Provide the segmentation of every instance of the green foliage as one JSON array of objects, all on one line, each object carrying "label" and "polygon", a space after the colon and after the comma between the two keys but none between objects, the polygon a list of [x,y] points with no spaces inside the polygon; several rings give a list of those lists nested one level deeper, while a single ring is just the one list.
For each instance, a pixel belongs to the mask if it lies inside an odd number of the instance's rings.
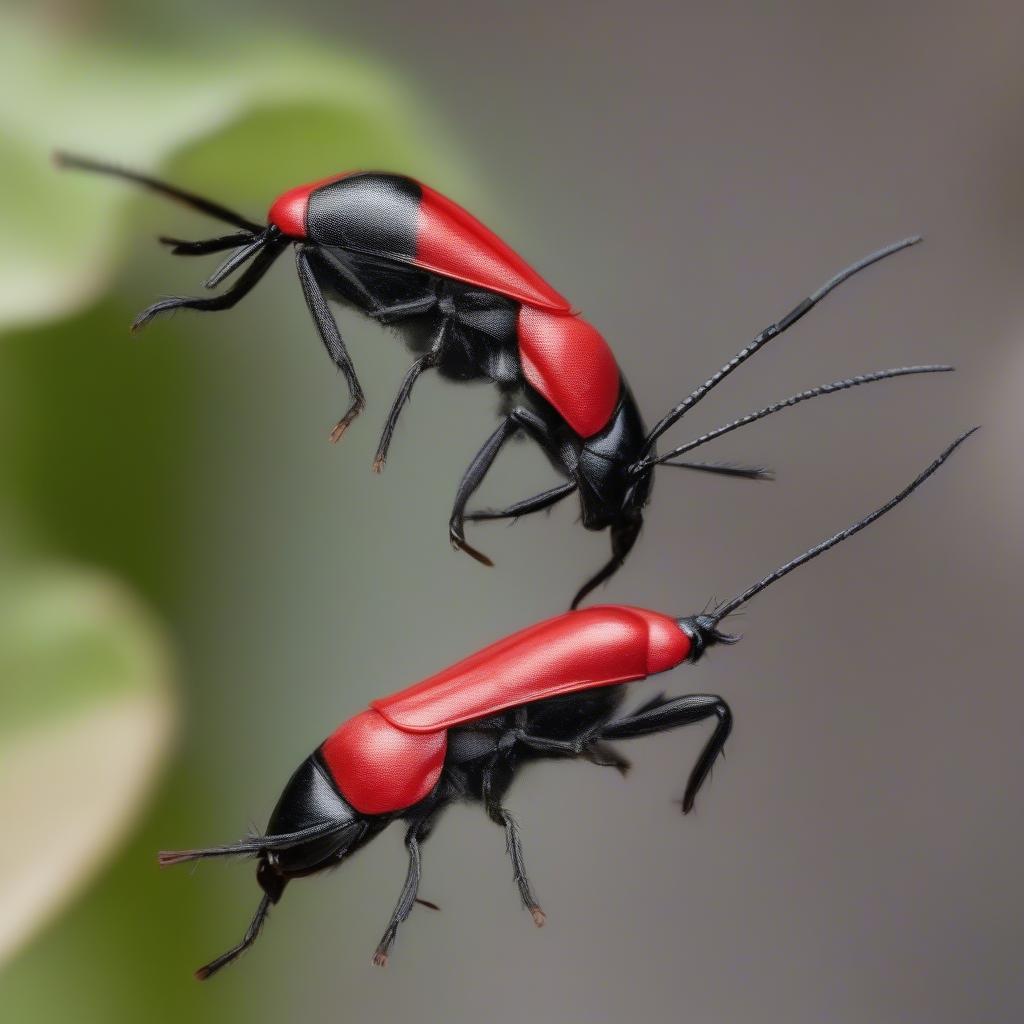
[{"label": "green foliage", "polygon": [[[49,156],[58,147],[158,173],[260,218],[275,193],[347,167],[396,167],[467,195],[437,130],[389,75],[324,43],[263,28],[212,39],[202,49],[142,48],[86,35],[60,35],[0,15],[0,62],[12,87],[0,91],[0,333],[0,680],[0,755],[23,766],[0,786],[0,818],[18,823],[23,841],[5,844],[0,874],[25,897],[0,938],[0,956],[10,953],[98,870],[121,843],[121,853],[83,901],[5,969],[0,997],[14,1020],[223,1019],[225,1001],[182,986],[184,966],[209,951],[210,921],[222,922],[221,904],[207,891],[184,904],[151,868],[155,842],[213,832],[220,818],[194,798],[197,758],[176,766],[171,790],[161,794],[132,843],[122,844],[144,807],[169,746],[182,679],[172,680],[164,633],[176,644],[202,611],[207,584],[195,562],[196,534],[188,492],[205,449],[192,420],[201,397],[218,394],[224,416],[232,415],[232,381],[225,363],[204,363],[187,340],[189,321],[166,326],[158,347],[131,339],[126,332],[139,288],[160,295],[167,283],[151,274],[157,262],[124,257],[152,229],[217,233],[221,226],[152,199],[123,183],[55,170]],[[173,658],[190,668],[194,653],[186,644]],[[139,928],[140,914],[161,919],[159,928]],[[236,501],[226,481],[215,500]],[[153,1002],[156,987],[176,994]]]}]

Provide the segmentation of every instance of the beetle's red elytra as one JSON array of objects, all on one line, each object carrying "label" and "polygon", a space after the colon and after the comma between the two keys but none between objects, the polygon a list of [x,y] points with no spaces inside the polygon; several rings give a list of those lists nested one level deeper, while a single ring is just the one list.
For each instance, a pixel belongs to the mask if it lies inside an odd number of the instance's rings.
[{"label": "beetle's red elytra", "polygon": [[[690,656],[692,637],[673,618],[652,611],[624,606],[596,606],[546,620],[505,638],[413,686],[372,703],[370,708],[341,725],[319,748],[336,786],[351,805],[363,813],[378,814],[398,811],[424,798],[435,787],[444,762],[447,729],[500,713],[512,707],[599,687],[634,681],[673,668]],[[382,763],[389,767],[384,775],[377,770]]]}]

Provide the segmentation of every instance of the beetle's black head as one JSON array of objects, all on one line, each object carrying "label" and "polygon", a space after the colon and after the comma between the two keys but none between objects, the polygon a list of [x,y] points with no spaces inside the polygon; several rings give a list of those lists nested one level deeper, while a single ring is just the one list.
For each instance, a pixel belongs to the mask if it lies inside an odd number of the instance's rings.
[{"label": "beetle's black head", "polygon": [[622,565],[636,542],[643,524],[643,511],[649,499],[653,482],[653,472],[636,473],[633,468],[639,459],[645,440],[645,428],[636,403],[627,385],[623,382],[619,403],[608,425],[597,434],[587,439],[579,451],[576,478],[580,498],[583,526],[590,530],[609,530],[612,551],[610,560],[580,588],[572,603],[573,609],[594,589],[613,575]]},{"label": "beetle's black head", "polygon": [[339,795],[316,754],[306,760],[292,776],[273,811],[265,834],[225,846],[160,854],[160,863],[164,866],[187,861],[236,855],[255,855],[258,859],[256,876],[264,895],[242,942],[195,972],[198,978],[205,979],[236,958],[255,942],[271,906],[278,902],[289,880],[335,866],[379,832],[387,822],[362,816]]}]

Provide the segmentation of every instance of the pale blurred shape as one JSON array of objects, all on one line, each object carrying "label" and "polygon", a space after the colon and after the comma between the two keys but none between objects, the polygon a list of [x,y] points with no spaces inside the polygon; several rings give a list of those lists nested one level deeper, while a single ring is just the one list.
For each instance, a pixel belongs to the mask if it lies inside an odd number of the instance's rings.
[{"label": "pale blurred shape", "polygon": [[0,820],[5,822],[6,840],[0,847],[0,962],[7,958],[92,876],[119,845],[142,809],[171,743],[176,718],[165,642],[148,614],[132,596],[97,573],[61,569],[16,576],[0,597],[0,670],[4,683],[0,696]]}]

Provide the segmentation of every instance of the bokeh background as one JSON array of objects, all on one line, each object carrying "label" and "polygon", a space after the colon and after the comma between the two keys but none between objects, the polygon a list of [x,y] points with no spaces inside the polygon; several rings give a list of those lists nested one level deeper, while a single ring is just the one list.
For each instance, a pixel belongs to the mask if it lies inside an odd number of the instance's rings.
[{"label": "bokeh background", "polygon": [[[1024,384],[1024,15],[1017,3],[517,3],[151,3],[67,0],[0,11],[0,893],[0,1007],[10,1022],[310,1020],[815,1022],[1013,1020],[1022,1013],[1022,635]],[[339,873],[290,888],[255,950],[209,985],[196,985],[189,972],[240,937],[258,898],[249,864],[157,872],[155,850],[230,840],[263,823],[289,773],[325,734],[375,696],[406,685],[507,632],[563,609],[579,579],[606,556],[606,539],[578,529],[575,508],[472,534],[498,563],[490,572],[449,550],[445,520],[460,472],[494,425],[494,392],[421,380],[380,479],[369,472],[381,420],[410,357],[392,336],[343,311],[339,316],[371,403],[339,448],[325,439],[346,397],[309,324],[288,259],[233,313],[180,315],[129,338],[131,316],[159,295],[195,291],[207,267],[158,251],[155,233],[204,238],[211,223],[106,180],[57,174],[47,159],[57,145],[152,170],[258,215],[280,189],[349,167],[386,167],[422,177],[474,210],[548,276],[608,337],[651,420],[834,270],[883,243],[922,230],[928,242],[859,277],[723,386],[673,437],[681,440],[781,396],[852,373],[917,362],[954,361],[958,374],[892,382],[800,408],[721,442],[713,456],[775,466],[774,485],[661,474],[643,538],[627,567],[600,596],[684,614],[726,595],[891,495],[965,426],[985,428],[908,506],[755,602],[743,620],[744,643],[650,685],[723,693],[738,719],[725,759],[688,820],[674,803],[704,736],[694,729],[629,745],[629,779],[582,764],[551,764],[522,775],[510,798],[549,925],[537,933],[519,906],[501,835],[476,807],[451,810],[426,849],[422,894],[444,908],[411,915],[387,972],[368,964],[405,872],[397,827]],[[544,458],[526,444],[506,453],[480,497],[509,502],[553,482]]]}]

